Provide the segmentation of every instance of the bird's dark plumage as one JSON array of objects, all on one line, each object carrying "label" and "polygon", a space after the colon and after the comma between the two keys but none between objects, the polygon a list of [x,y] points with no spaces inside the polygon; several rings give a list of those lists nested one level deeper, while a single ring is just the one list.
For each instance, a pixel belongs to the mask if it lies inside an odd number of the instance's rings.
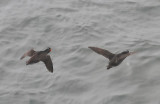
[{"label": "bird's dark plumage", "polygon": [[30,50],[23,55],[20,59],[22,59],[26,57],[26,56],[30,56],[30,57],[34,55],[35,53],[36,52],[32,49]]},{"label": "bird's dark plumage", "polygon": [[88,47],[97,53],[102,55],[110,60],[114,57],[115,54],[112,53],[107,50],[96,47]]},{"label": "bird's dark plumage", "polygon": [[110,52],[107,50],[96,47],[88,47],[97,53],[104,56],[105,57],[109,59],[109,66],[108,64],[107,69],[109,69],[113,67],[117,66],[128,56],[134,53],[134,52],[125,51],[118,54],[114,54]]},{"label": "bird's dark plumage", "polygon": [[32,49],[25,53],[20,59],[22,59],[27,56],[28,56],[32,57],[26,62],[26,65],[32,64],[36,63],[40,61],[44,62],[44,65],[45,63],[47,70],[48,68],[48,71],[53,73],[53,64],[51,59],[49,55],[47,55],[51,50],[51,48],[47,48],[46,50],[42,51],[35,51]]}]

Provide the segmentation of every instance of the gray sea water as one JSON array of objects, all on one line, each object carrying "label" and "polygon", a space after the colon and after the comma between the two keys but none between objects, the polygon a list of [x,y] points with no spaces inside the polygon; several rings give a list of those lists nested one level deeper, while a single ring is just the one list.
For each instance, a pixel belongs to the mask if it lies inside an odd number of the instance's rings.
[{"label": "gray sea water", "polygon": [[[0,0],[0,70],[0,104],[160,104],[160,33],[160,0]],[[32,48],[36,50],[45,50],[48,46],[53,49],[50,55],[54,65],[54,73],[49,73],[46,69],[45,65],[41,62],[37,64],[26,66],[25,62],[30,58],[28,57],[20,61],[20,57],[27,51]],[[120,65],[109,70],[106,70],[108,60],[89,49],[88,46],[94,46],[110,50],[111,52],[116,53],[126,50],[134,51],[138,53],[126,58]]]}]

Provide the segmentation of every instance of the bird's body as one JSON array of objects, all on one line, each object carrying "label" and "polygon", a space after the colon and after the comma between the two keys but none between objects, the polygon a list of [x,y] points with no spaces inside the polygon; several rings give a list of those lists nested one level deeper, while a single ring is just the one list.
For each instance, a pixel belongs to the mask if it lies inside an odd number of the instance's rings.
[{"label": "bird's body", "polygon": [[109,63],[107,67],[107,69],[109,69],[113,67],[117,66],[128,56],[134,53],[134,52],[125,51],[118,54],[114,54],[110,52],[107,50],[96,47],[88,47],[97,53],[100,54],[109,59]]},{"label": "bird's body", "polygon": [[51,48],[47,48],[46,50],[42,51],[35,51],[32,49],[25,53],[21,58],[22,59],[26,57],[26,56],[30,56],[31,57],[26,63],[26,65],[28,65],[40,62],[41,61],[45,63],[43,64],[45,64],[47,69],[48,69],[49,72],[53,72],[53,64],[51,59],[49,55],[48,54],[51,50]]}]

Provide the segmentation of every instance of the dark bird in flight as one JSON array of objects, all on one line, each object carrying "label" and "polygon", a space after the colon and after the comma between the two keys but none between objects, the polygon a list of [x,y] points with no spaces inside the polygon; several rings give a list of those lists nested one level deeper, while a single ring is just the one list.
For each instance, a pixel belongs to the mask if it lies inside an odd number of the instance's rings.
[{"label": "dark bird in flight", "polygon": [[40,61],[44,62],[45,65],[49,72],[53,73],[53,64],[51,59],[49,55],[47,55],[50,51],[51,53],[51,48],[48,48],[43,51],[35,51],[32,49],[25,53],[24,54],[20,59],[21,59],[21,60],[27,56],[31,57],[26,63],[26,65],[35,64],[33,63],[38,63]]},{"label": "dark bird in flight", "polygon": [[110,52],[107,50],[96,47],[87,47],[89,48],[96,52],[97,53],[104,56],[105,57],[109,59],[109,63],[107,67],[107,69],[109,69],[113,67],[117,66],[128,56],[135,53],[136,52],[130,52],[127,50],[128,51],[124,51],[118,54],[114,54]]}]

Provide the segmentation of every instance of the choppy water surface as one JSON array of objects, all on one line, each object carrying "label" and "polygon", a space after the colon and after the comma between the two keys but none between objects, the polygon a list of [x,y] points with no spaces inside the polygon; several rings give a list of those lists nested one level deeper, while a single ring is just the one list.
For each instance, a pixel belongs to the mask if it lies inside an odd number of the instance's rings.
[{"label": "choppy water surface", "polygon": [[[160,51],[160,0],[42,0],[0,0],[0,57],[0,104],[160,104],[160,98]],[[53,50],[50,54],[54,64],[54,73],[49,73],[46,69],[44,64],[40,62],[40,63],[28,66],[25,65],[25,61],[29,59],[29,57],[21,61],[20,58],[23,53],[32,48],[36,50],[42,50],[50,46]],[[126,58],[121,65],[110,70],[106,70],[108,60],[92,51],[87,46],[95,46],[107,49],[115,53],[125,50],[136,51],[137,53]]]}]

